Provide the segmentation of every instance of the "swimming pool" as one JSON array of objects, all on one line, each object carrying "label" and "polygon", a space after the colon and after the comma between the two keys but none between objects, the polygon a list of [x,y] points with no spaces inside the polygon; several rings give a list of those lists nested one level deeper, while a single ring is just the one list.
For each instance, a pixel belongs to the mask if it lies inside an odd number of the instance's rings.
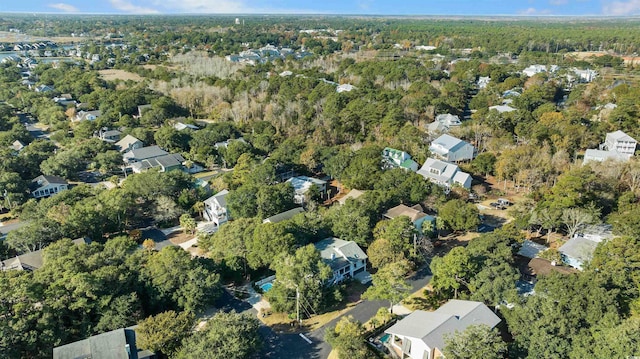
[{"label": "swimming pool", "polygon": [[260,287],[264,293],[268,291],[272,288],[273,284],[270,282],[268,282],[261,285],[260,286]]},{"label": "swimming pool", "polygon": [[390,338],[390,334],[387,334],[383,335],[380,339],[380,341],[382,344],[386,344],[389,340]]}]

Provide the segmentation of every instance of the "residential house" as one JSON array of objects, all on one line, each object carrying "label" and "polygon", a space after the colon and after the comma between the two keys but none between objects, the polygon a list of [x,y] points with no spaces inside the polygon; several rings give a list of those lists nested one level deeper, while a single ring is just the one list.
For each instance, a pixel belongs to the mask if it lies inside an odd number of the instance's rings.
[{"label": "residential house", "polygon": [[387,345],[398,357],[416,359],[428,359],[443,358],[442,352],[445,345],[445,337],[463,331],[471,325],[485,325],[492,329],[501,322],[500,318],[495,314],[484,304],[480,302],[460,300],[451,300],[433,312],[418,310],[410,314],[385,331],[391,336]]},{"label": "residential house", "polygon": [[589,83],[593,81],[597,77],[598,73],[595,71],[590,69],[582,70],[576,68],[572,68],[573,72],[575,73],[578,78],[579,82],[584,82]]},{"label": "residential house", "polygon": [[539,73],[543,73],[547,72],[547,67],[544,65],[532,65],[522,70],[524,71],[521,72],[529,77],[531,77]]},{"label": "residential house", "polygon": [[557,250],[561,253],[563,262],[568,265],[579,270],[582,270],[584,264],[590,261],[596,248],[599,243],[607,240],[613,238],[610,225],[591,226],[581,233],[577,233]]},{"label": "residential house", "polygon": [[506,113],[515,111],[518,110],[508,105],[495,105],[497,106],[493,106],[489,107],[489,110],[495,110],[499,112],[500,113]]},{"label": "residential house", "polygon": [[55,91],[55,90],[52,86],[44,85],[40,85],[35,88],[35,92],[42,93]]},{"label": "residential house", "polygon": [[142,116],[146,111],[151,109],[152,107],[152,105],[150,104],[144,104],[146,105],[141,105],[137,107],[138,113],[138,118],[142,117]]},{"label": "residential house", "polygon": [[80,110],[75,116],[73,120],[73,121],[78,122],[87,120],[88,121],[94,121],[99,117],[101,116],[101,112],[100,110],[88,111]]},{"label": "residential house", "polygon": [[297,207],[284,212],[283,212],[267,218],[263,220],[263,223],[276,223],[291,219],[292,218],[296,215],[302,213],[306,212],[305,211],[302,207]]},{"label": "residential house", "polygon": [[437,115],[435,121],[427,126],[427,131],[431,134],[436,134],[445,133],[449,131],[452,127],[456,127],[461,125],[461,120],[457,115],[447,114],[441,114]]},{"label": "residential house", "polygon": [[114,143],[120,140],[120,136],[122,135],[122,132],[118,130],[109,130],[108,128],[104,127],[97,132],[97,137],[106,142],[113,143]]},{"label": "residential house", "polygon": [[603,162],[607,160],[619,161],[624,162],[628,161],[633,155],[621,153],[616,151],[607,151],[595,149],[587,149],[584,156],[583,161],[583,165],[592,162]]},{"label": "residential house", "polygon": [[604,144],[602,149],[605,149],[609,151],[615,151],[624,154],[634,155],[635,153],[637,142],[636,140],[622,131],[619,130],[611,133],[607,133]]},{"label": "residential house", "polygon": [[116,148],[121,152],[129,152],[129,151],[138,149],[143,148],[144,145],[143,142],[133,136],[129,135],[126,135],[125,137],[118,141],[115,145]]},{"label": "residential house", "polygon": [[123,158],[124,162],[128,164],[132,164],[143,160],[148,159],[164,156],[170,154],[159,147],[154,145],[155,146],[141,147],[143,148],[132,149],[128,151],[123,154]]},{"label": "residential house", "polygon": [[439,158],[446,161],[456,162],[474,159],[475,148],[471,144],[467,142],[447,134],[443,134],[432,142],[429,148],[430,152]]},{"label": "residential house", "polygon": [[353,241],[346,241],[336,238],[330,237],[315,243],[315,247],[320,253],[322,260],[330,267],[333,272],[333,276],[329,281],[330,284],[338,283],[345,279],[353,278],[357,275],[366,271],[366,259],[368,258],[364,251]]},{"label": "residential house", "polygon": [[428,158],[423,165],[417,172],[427,179],[434,183],[448,188],[455,185],[458,185],[466,189],[471,189],[472,177],[468,173],[461,171],[457,165],[447,162],[431,158]]},{"label": "residential house", "polygon": [[422,207],[418,204],[411,207],[407,206],[403,204],[401,204],[388,210],[382,216],[388,219],[392,219],[397,218],[401,216],[405,216],[409,218],[419,232],[422,233],[423,227],[423,223],[427,222],[431,224],[433,229],[435,229],[435,224],[436,220],[435,217],[427,215],[423,211]]},{"label": "residential house", "polygon": [[15,151],[16,152],[20,152],[25,146],[25,144],[19,140],[17,140],[13,142],[9,147]]},{"label": "residential house", "polygon": [[162,156],[145,159],[131,164],[132,171],[135,173],[140,173],[145,172],[151,169],[158,169],[159,172],[168,172],[172,170],[182,170],[185,159],[179,154],[168,154]]},{"label": "residential house", "polygon": [[73,105],[75,106],[77,102],[74,100],[71,94],[65,93],[67,94],[62,94],[59,96],[53,98],[53,101],[58,104],[62,106]]},{"label": "residential house", "polygon": [[184,129],[198,130],[199,128],[200,127],[191,124],[187,124],[180,122],[176,122],[173,126],[176,130],[181,131],[186,130]]},{"label": "residential house", "polygon": [[338,199],[338,203],[341,205],[345,205],[348,200],[349,199],[353,199],[355,200],[364,194],[366,192],[355,189],[352,189],[348,194]]},{"label": "residential house", "polygon": [[[42,267],[44,262],[43,257],[43,249],[38,250],[30,252],[11,258],[5,260],[0,262],[0,270],[34,271]],[[85,244],[89,244],[92,242],[87,238],[79,238],[72,241],[77,245]]]},{"label": "residential house", "polygon": [[476,83],[478,88],[479,89],[483,89],[487,87],[491,80],[491,78],[487,76],[488,77],[479,77],[479,78]]},{"label": "residential house", "polygon": [[230,143],[237,141],[239,141],[245,143],[247,143],[246,142],[243,137],[240,137],[236,139],[228,139],[224,141],[215,143],[214,146],[217,150],[221,148],[225,148],[226,149]]},{"label": "residential house", "polygon": [[315,186],[318,190],[322,198],[326,197],[327,191],[327,181],[315,178],[304,176],[297,176],[291,178],[287,180],[294,188],[294,202],[298,204],[303,204],[305,201],[305,196],[312,186]]},{"label": "residential house", "polygon": [[356,89],[356,87],[350,84],[344,84],[337,86],[336,91],[336,92],[340,93],[345,92],[349,92],[355,89]]},{"label": "residential house", "polygon": [[230,219],[230,215],[229,215],[226,201],[226,197],[230,191],[226,190],[222,190],[204,201],[205,208],[203,214],[203,215],[208,221],[213,222],[218,226],[222,225]]},{"label": "residential house", "polygon": [[519,250],[517,254],[523,257],[532,259],[538,257],[539,253],[549,249],[545,246],[529,240],[524,240],[524,241]]},{"label": "residential house", "polygon": [[68,189],[69,184],[66,180],[58,176],[40,175],[31,181],[29,188],[32,196],[37,199],[51,196],[60,192]]},{"label": "residential house", "polygon": [[102,359],[152,359],[157,357],[152,352],[139,350],[136,345],[136,331],[132,328],[123,328],[96,335],[85,339],[57,347],[53,348],[53,359],[77,359],[81,358]]},{"label": "residential house", "polygon": [[382,152],[383,165],[383,169],[397,168],[401,168],[407,170],[415,172],[419,168],[418,163],[412,160],[410,155],[407,152],[398,150],[392,148],[386,147]]}]

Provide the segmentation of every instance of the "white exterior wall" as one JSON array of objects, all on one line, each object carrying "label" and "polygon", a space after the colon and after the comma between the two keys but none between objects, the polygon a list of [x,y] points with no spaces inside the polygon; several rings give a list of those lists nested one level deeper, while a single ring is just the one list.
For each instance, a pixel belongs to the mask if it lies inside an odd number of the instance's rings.
[{"label": "white exterior wall", "polygon": [[208,220],[215,223],[218,226],[228,221],[228,217],[226,208],[220,207],[217,203],[210,205],[205,203],[204,217]]},{"label": "white exterior wall", "polygon": [[468,160],[472,160],[474,156],[474,147],[470,144],[466,143],[463,147],[452,152],[449,152],[446,160],[449,161],[454,162]]},{"label": "white exterior wall", "polygon": [[[410,353],[409,354],[412,359],[432,359],[431,354],[431,350],[421,339],[408,337],[404,337],[392,335],[390,342],[398,351],[402,350],[401,346],[395,345],[395,339],[396,337],[411,341]],[[425,357],[425,352],[429,353]]]},{"label": "white exterior wall", "polygon": [[66,184],[59,184],[51,185],[52,184],[39,188],[32,193],[33,198],[38,198],[47,197],[60,192],[68,189],[68,185]]},{"label": "white exterior wall", "polygon": [[637,142],[633,141],[616,141],[610,138],[607,138],[606,141],[607,148],[610,150],[616,151],[620,153],[628,154],[633,155],[635,152]]}]

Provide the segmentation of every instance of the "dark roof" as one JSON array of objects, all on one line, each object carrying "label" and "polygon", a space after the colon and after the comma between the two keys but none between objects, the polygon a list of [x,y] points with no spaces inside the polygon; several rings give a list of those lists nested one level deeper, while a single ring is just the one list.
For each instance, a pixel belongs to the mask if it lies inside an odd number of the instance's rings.
[{"label": "dark roof", "polygon": [[119,329],[93,336],[86,339],[67,344],[53,349],[53,358],[58,359],[136,359],[138,358],[135,340],[135,331],[131,329]]},{"label": "dark roof", "polygon": [[68,184],[68,182],[63,178],[57,176],[41,175],[31,181],[31,183],[30,187],[33,189],[41,188],[50,184]]},{"label": "dark roof", "polygon": [[169,154],[158,146],[149,146],[131,150],[123,155],[126,159],[130,159],[141,160],[158,157],[163,156]]},{"label": "dark roof", "polygon": [[[0,267],[3,270],[37,270],[43,266],[43,249],[35,251],[26,253],[0,262]],[[82,243],[87,244],[91,243],[91,240],[87,238],[79,238],[72,241],[77,245]]]},{"label": "dark roof", "polygon": [[303,208],[302,207],[298,207],[275,215],[267,218],[262,222],[266,223],[268,222],[271,223],[276,223],[293,218],[297,214],[305,212]]},{"label": "dark roof", "polygon": [[540,258],[532,258],[528,263],[528,270],[530,275],[547,275],[553,271],[564,274],[576,273],[578,271],[570,267],[562,266],[553,266],[550,261]]}]

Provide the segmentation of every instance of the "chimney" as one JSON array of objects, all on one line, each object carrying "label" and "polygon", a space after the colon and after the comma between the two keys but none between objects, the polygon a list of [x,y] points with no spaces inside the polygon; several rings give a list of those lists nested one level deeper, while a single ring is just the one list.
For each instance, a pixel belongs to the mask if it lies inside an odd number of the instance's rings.
[{"label": "chimney", "polygon": [[332,253],[331,256],[331,260],[335,260],[336,255],[334,254],[336,253]]}]

